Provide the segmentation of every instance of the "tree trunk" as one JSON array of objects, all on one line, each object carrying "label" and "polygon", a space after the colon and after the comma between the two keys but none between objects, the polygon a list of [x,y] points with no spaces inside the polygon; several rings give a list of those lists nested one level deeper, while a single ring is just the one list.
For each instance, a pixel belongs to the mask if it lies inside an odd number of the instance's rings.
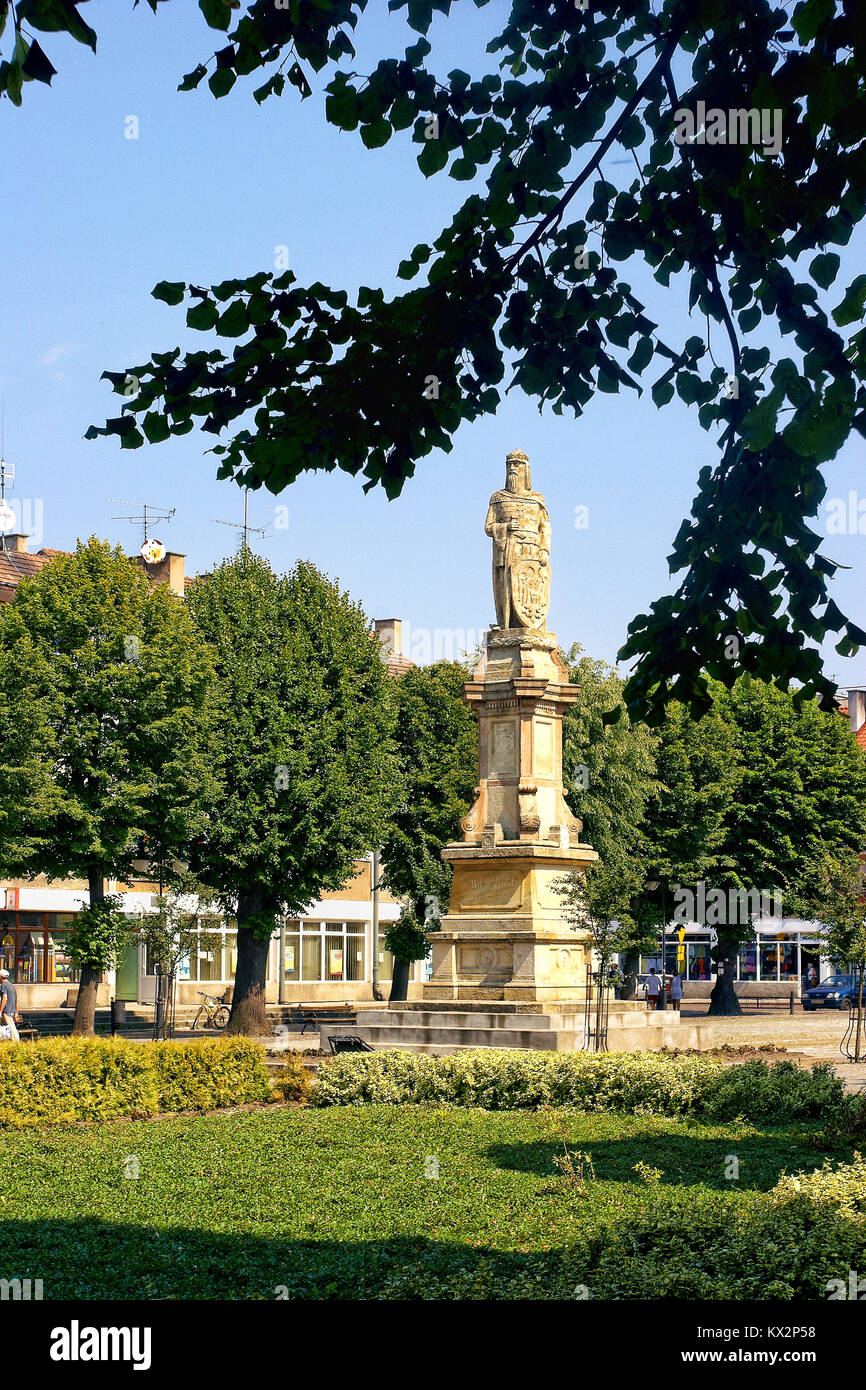
[{"label": "tree trunk", "polygon": [[[95,1036],[95,1013],[97,998],[97,991],[101,972],[86,966],[81,968],[72,1031],[73,1036]],[[104,900],[104,889],[102,865],[93,865],[88,868],[89,905],[92,906]]]},{"label": "tree trunk", "polygon": [[708,1016],[738,1016],[743,1013],[734,989],[738,951],[738,944],[736,940],[724,940],[720,934],[719,943],[713,952],[717,969],[717,979],[710,996]]},{"label": "tree trunk", "polygon": [[410,962],[395,960],[393,965],[392,982],[389,998],[389,1002],[405,1001],[408,996],[408,990],[410,966]]},{"label": "tree trunk", "polygon": [[237,916],[237,963],[232,1006],[228,1032],[233,1034],[266,1035],[272,1031],[267,1018],[265,1002],[266,972],[271,933],[262,938],[244,924],[254,915],[266,913],[275,920],[278,904],[258,891],[239,893]]},{"label": "tree trunk", "polygon": [[623,971],[624,981],[619,997],[624,1000],[633,1000],[636,996],[637,977],[639,972],[639,956],[635,953],[630,953],[626,955]]}]

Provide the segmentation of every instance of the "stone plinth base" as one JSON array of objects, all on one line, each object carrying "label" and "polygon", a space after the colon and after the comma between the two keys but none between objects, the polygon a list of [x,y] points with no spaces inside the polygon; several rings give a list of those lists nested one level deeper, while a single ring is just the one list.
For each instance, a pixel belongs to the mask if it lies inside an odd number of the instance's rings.
[{"label": "stone plinth base", "polygon": [[432,977],[422,990],[423,1001],[473,1000],[541,1002],[582,999],[589,955],[581,931],[571,930],[564,918],[561,898],[555,884],[570,871],[594,860],[595,852],[587,845],[500,842],[492,847],[448,845],[442,855],[454,868],[450,907],[439,932],[431,933]]},{"label": "stone plinth base", "polygon": [[[583,1003],[564,1000],[548,1007],[536,1005],[530,1008],[520,1002],[504,1003],[491,1007],[489,1000],[475,999],[448,1007],[434,1002],[365,1010],[355,1026],[340,1025],[322,1032],[319,1046],[328,1049],[328,1031],[354,1035],[376,1049],[391,1048],[435,1055],[448,1055],[472,1048],[506,1048],[524,1050],[578,1051],[586,1049]],[[650,1012],[640,1003],[612,1001],[608,1021],[608,1051],[639,1051],[712,1047],[712,1029],[705,1022],[681,1021],[678,1014]]]}]

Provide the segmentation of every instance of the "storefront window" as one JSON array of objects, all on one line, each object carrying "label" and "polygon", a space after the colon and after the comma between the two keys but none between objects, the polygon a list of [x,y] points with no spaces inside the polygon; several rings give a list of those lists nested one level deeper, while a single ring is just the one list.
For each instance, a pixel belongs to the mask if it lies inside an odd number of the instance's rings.
[{"label": "storefront window", "polygon": [[701,982],[710,980],[711,972],[710,947],[706,941],[687,943],[686,949],[688,980]]},{"label": "storefront window", "polygon": [[209,924],[201,926],[194,946],[187,961],[183,962],[184,973],[178,972],[178,977],[203,982],[231,981],[235,978],[237,959],[237,929],[233,926],[225,928]]},{"label": "storefront window", "polygon": [[306,981],[320,981],[322,977],[322,938],[320,929],[316,927],[316,934],[312,935],[308,930],[308,924],[304,924],[304,932],[302,940],[302,958],[301,963],[302,979]]},{"label": "storefront window", "polygon": [[760,970],[761,980],[769,982],[778,980],[778,947],[776,942],[769,944],[760,944]]},{"label": "storefront window", "polygon": [[757,943],[753,941],[741,946],[739,952],[739,980],[744,981],[754,981],[757,977]]},{"label": "storefront window", "polygon": [[298,982],[300,978],[300,925],[296,920],[287,924],[285,935],[284,978],[287,982]]},{"label": "storefront window", "polygon": [[798,977],[797,968],[797,945],[795,941],[786,941],[779,944],[779,955],[780,979],[784,981],[796,981]]},{"label": "storefront window", "polygon": [[[366,979],[366,925],[362,922],[326,922],[305,921],[300,924],[300,931],[286,931],[285,979],[289,981],[320,982],[357,982]],[[300,972],[298,968],[298,944],[300,944]]]},{"label": "storefront window", "polygon": [[366,947],[366,938],[362,923],[347,923],[346,950],[346,980],[353,982],[360,982],[366,979],[365,965]]},{"label": "storefront window", "polygon": [[0,911],[0,965],[9,971],[16,983],[72,983],[78,978],[70,960],[67,947],[69,929],[74,919],[74,914]]}]

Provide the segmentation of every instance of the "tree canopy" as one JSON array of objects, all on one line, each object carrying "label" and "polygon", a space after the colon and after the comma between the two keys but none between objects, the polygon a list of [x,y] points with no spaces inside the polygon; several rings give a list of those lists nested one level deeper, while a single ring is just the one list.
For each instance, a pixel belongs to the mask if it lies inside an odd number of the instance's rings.
[{"label": "tree canopy", "polygon": [[[782,915],[820,916],[826,906],[827,882],[843,877],[866,839],[866,757],[839,713],[822,711],[815,701],[799,701],[772,686],[745,676],[730,690],[716,689],[714,709],[700,721],[692,721],[683,707],[673,706],[661,730],[657,788],[648,802],[645,832],[651,845],[647,877],[658,880],[667,892],[670,916],[672,884],[755,894],[779,894]],[[719,930],[715,958],[721,966],[711,1008],[717,1012],[738,1012],[733,990],[738,945],[751,933],[751,904],[747,910],[706,919]]]},{"label": "tree canopy", "polygon": [[267,951],[279,910],[299,916],[326,891],[337,891],[353,876],[355,858],[382,842],[389,814],[400,795],[400,776],[393,749],[393,692],[386,668],[360,607],[310,564],[301,561],[286,577],[277,575],[246,547],[189,588],[187,602],[196,629],[213,648],[215,665],[214,721],[209,743],[215,780],[206,826],[191,847],[190,870],[237,911],[238,955],[231,1029],[264,1032],[264,994]]},{"label": "tree canopy", "polygon": [[153,840],[164,854],[179,853],[200,829],[212,781],[205,743],[209,689],[213,674],[209,651],[196,634],[185,606],[164,584],[154,585],[119,549],[93,538],[70,554],[58,555],[33,578],[21,580],[12,603],[0,607],[0,871],[11,875],[85,878],[89,887],[89,912],[80,918],[75,954],[82,966],[75,1027],[91,1032],[99,971],[111,966],[118,937],[112,903],[104,903],[104,879],[129,879],[143,839]]},{"label": "tree canopy", "polygon": [[[496,411],[504,391],[516,386],[556,412],[580,415],[596,393],[649,389],[657,407],[679,396],[719,445],[718,464],[701,470],[692,511],[674,540],[670,564],[679,586],[633,620],[621,656],[638,662],[626,692],[629,709],[656,723],[670,698],[706,709],[711,678],[729,686],[737,676],[723,650],[733,634],[741,644],[741,670],[832,701],[833,683],[822,672],[818,645],[831,633],[848,656],[866,636],[834,603],[827,584],[837,568],[812,524],[826,490],[821,470],[853,432],[866,435],[866,274],[838,284],[843,249],[866,211],[866,37],[857,0],[798,0],[788,8],[769,0],[595,0],[583,7],[570,0],[516,1],[476,71],[437,72],[431,39],[435,14],[459,22],[457,0],[389,0],[420,36],[361,75],[354,70],[356,31],[367,1],[198,0],[221,45],[179,82],[187,93],[205,82],[216,99],[253,76],[257,102],[281,95],[323,101],[325,119],[374,152],[393,138],[415,141],[419,174],[465,182],[468,197],[439,235],[406,249],[395,271],[410,287],[397,295],[363,285],[353,303],[344,289],[265,270],[212,285],[161,281],[153,293],[170,305],[186,305],[186,326],[210,337],[202,349],[157,351],[144,363],[105,373],[124,400],[120,413],[87,433],[116,435],[126,449],[200,428],[217,439],[218,475],[277,493],[306,469],[344,469],[395,497],[423,457],[450,447],[457,427]],[[95,48],[96,36],[70,0],[0,0],[0,17],[12,16],[13,49],[0,70],[0,87],[17,103],[27,79],[50,81],[55,68],[34,35],[62,30]],[[662,332],[626,276],[642,266],[687,307],[695,330],[679,338]]]},{"label": "tree canopy", "polygon": [[390,819],[382,845],[382,881],[403,903],[400,919],[385,930],[385,941],[395,960],[391,999],[405,998],[408,981],[409,962],[424,958],[428,952],[427,931],[436,927],[449,902],[453,869],[440,858],[443,846],[459,836],[459,820],[468,811],[478,776],[478,726],[474,711],[463,698],[463,684],[471,677],[471,668],[462,662],[441,660],[425,667],[415,666],[395,682],[396,723],[395,740],[400,763],[404,799]]}]

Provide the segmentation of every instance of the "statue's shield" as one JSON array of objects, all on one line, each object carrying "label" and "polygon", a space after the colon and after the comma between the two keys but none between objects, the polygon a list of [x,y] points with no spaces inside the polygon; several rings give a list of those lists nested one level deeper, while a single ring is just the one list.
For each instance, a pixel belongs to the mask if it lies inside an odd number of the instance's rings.
[{"label": "statue's shield", "polygon": [[549,600],[550,566],[536,559],[524,558],[516,563],[512,572],[512,606],[521,626],[534,629],[544,628]]}]

